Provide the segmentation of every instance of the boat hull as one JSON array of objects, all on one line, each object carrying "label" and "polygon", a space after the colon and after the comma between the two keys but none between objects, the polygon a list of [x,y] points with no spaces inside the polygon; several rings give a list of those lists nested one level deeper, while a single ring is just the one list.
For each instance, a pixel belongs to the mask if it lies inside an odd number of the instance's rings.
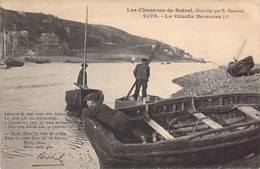
[{"label": "boat hull", "polygon": [[250,72],[251,68],[253,68],[254,64],[253,57],[251,56],[249,56],[239,61],[235,62],[232,64],[227,68],[227,72],[231,75],[235,77],[236,76],[248,75]]},{"label": "boat hull", "polygon": [[[243,118],[242,122],[237,120],[229,125],[224,125],[220,128],[209,128],[210,124],[207,129],[196,132],[196,129],[192,128],[192,133],[181,136],[173,136],[176,138],[159,140],[155,143],[150,140],[145,145],[141,142],[127,143],[122,143],[115,137],[111,131],[94,119],[87,118],[83,119],[85,131],[88,138],[99,158],[101,167],[106,168],[129,168],[133,167],[140,168],[144,167],[148,168],[188,166],[223,162],[227,162],[234,159],[240,158],[252,153],[259,153],[260,147],[260,121],[259,117],[260,101],[260,93],[245,93],[241,94],[231,94],[191,97],[174,98],[164,99],[158,101],[147,105],[140,105],[127,107],[118,109],[128,115],[134,128],[139,128],[138,124],[144,124],[143,119],[148,118],[141,113],[147,110],[146,114],[157,122],[164,121],[167,116],[173,119],[179,119],[173,117],[179,114],[187,113],[192,107],[212,118],[202,118],[197,120],[196,127],[204,119],[213,119],[213,117],[223,120],[233,120],[239,118]],[[258,115],[252,118],[238,111],[234,112],[234,109],[238,106],[251,106],[252,110],[254,107]],[[188,126],[184,126],[185,130],[189,128],[192,121],[188,121]],[[175,128],[181,124],[177,123]],[[170,128],[166,131],[170,132]]]},{"label": "boat hull", "polygon": [[6,69],[11,68],[6,64],[1,64],[0,67],[0,69]]},{"label": "boat hull", "polygon": [[38,60],[36,58],[30,57],[25,57],[25,61],[28,62],[34,62],[34,63]]},{"label": "boat hull", "polygon": [[6,63],[8,67],[22,67],[24,64],[24,62],[20,61],[11,60],[7,60]]},{"label": "boat hull", "polygon": [[35,62],[36,64],[40,64],[51,63],[49,60],[36,60]]},{"label": "boat hull", "polygon": [[99,91],[95,89],[73,89],[75,90],[70,90],[65,92],[66,109],[72,112],[81,112],[81,111],[86,105],[83,101],[83,100],[86,96],[87,95],[93,92]]},{"label": "boat hull", "polygon": [[240,158],[252,153],[258,153],[260,148],[260,127],[243,132],[235,132],[231,134],[227,134],[222,136],[216,136],[209,139],[207,138],[199,138],[192,140],[175,140],[152,144],[154,143],[142,144],[122,144],[115,141],[111,133],[107,133],[98,122],[94,122],[96,127],[94,127],[93,123],[90,119],[84,120],[85,131],[89,139],[99,158],[101,165],[105,168],[122,167],[120,168],[137,167],[165,167],[183,165],[181,166],[189,165],[222,162],[227,162],[230,160]]}]

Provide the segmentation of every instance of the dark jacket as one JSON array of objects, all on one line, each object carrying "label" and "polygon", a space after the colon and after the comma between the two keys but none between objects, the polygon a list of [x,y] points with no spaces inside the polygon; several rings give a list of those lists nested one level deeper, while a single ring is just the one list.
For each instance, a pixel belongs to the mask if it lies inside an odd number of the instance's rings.
[{"label": "dark jacket", "polygon": [[85,117],[91,118],[95,118],[97,121],[102,122],[107,124],[114,129],[120,128],[123,123],[128,121],[128,118],[123,112],[116,110],[111,109],[111,108],[104,104],[100,104],[96,109],[88,108],[84,108],[83,111],[83,118],[87,118]]},{"label": "dark jacket", "polygon": [[111,109],[111,108],[104,104],[103,103],[104,97],[102,92],[98,93],[100,94],[99,98],[101,98],[97,101],[96,105],[90,108],[84,108],[82,112],[82,115],[84,119],[87,118],[95,118],[97,121],[102,122],[107,124],[114,129],[117,129],[129,122],[128,118],[129,117],[122,112],[117,110],[115,110]]},{"label": "dark jacket", "polygon": [[87,75],[86,71],[83,70],[85,69],[82,68],[79,73],[78,75],[77,84],[79,85],[83,85],[83,72],[85,72],[85,84],[87,85]]},{"label": "dark jacket", "polygon": [[149,79],[150,73],[150,68],[147,63],[139,63],[141,64],[137,64],[133,72],[135,77],[137,78],[135,79],[147,80]]}]

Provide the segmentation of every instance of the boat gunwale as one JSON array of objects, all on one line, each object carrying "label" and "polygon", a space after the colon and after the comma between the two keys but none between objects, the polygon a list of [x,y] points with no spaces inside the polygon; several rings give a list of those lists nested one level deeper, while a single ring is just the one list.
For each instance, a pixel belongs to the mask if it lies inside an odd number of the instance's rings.
[{"label": "boat gunwale", "polygon": [[[253,92],[252,93],[248,92],[246,93],[232,93],[218,94],[214,95],[196,96],[184,96],[173,98],[167,98],[159,100],[156,101],[152,103],[148,103],[148,105],[155,106],[160,106],[160,104],[165,105],[168,103],[180,103],[180,101],[191,101],[189,100],[194,99],[194,101],[196,101],[200,99],[210,99],[218,97],[224,97],[241,96],[256,96],[260,97],[260,93],[258,91],[257,93]],[[135,108],[140,108],[145,107],[145,104],[141,104],[143,105],[130,105],[125,107],[119,108],[115,108],[118,110],[130,109]],[[259,98],[258,103],[260,103],[260,99]],[[221,106],[226,106],[224,105],[218,105]],[[239,105],[241,104],[236,104]],[[234,105],[236,105],[235,103]]]},{"label": "boat gunwale", "polygon": [[[170,101],[177,100],[181,100],[186,98],[188,99],[186,100],[194,98],[192,99],[194,99],[194,101],[201,99],[210,99],[218,97],[230,97],[239,95],[239,96],[243,95],[250,96],[256,96],[260,97],[260,92],[248,92],[244,93],[233,93],[217,94],[208,95],[200,96],[187,96],[173,97],[160,100],[159,100],[155,102],[150,104],[155,104],[159,102]],[[260,104],[260,99],[258,101]]]},{"label": "boat gunwale", "polygon": [[[210,142],[213,140],[225,138],[233,138],[233,136],[240,137],[244,135],[248,135],[252,134],[256,132],[260,132],[260,126],[259,128],[260,121],[257,121],[258,126],[253,128],[249,128],[237,131],[234,131],[230,133],[221,134],[212,136],[210,138],[206,137],[199,138],[193,139],[189,139],[189,137],[184,137],[173,139],[168,140],[164,140],[154,143],[148,143],[144,144],[140,143],[123,143],[117,140],[112,133],[106,130],[101,124],[96,121],[95,122],[91,119],[88,119],[94,124],[98,125],[100,129],[96,128],[95,130],[99,130],[104,133],[104,131],[111,134],[105,134],[110,136],[110,142],[106,142],[111,146],[107,147],[110,149],[110,157],[115,158],[118,156],[121,158],[125,155],[125,157],[137,156],[136,155],[136,153],[132,153],[128,151],[127,154],[118,153],[116,152],[121,152],[121,149],[127,149],[131,147],[136,149],[140,149],[142,147],[149,147],[153,149],[153,150],[158,149],[157,151],[147,152],[142,152],[146,155],[152,154],[151,155],[151,156],[160,155],[171,155],[178,154],[195,152],[208,150],[208,148],[212,149],[222,147],[249,142],[258,138],[260,138],[259,134],[253,137],[248,138],[244,138],[245,141],[241,141],[241,139],[238,139],[223,143],[224,144],[218,144],[207,146],[206,147],[203,145],[199,147],[195,147],[187,149],[172,151],[164,151],[160,150],[160,148],[165,146],[182,142],[191,144],[196,145],[201,145],[198,143],[202,142],[206,142],[204,141]],[[90,143],[93,144],[97,144],[95,143]],[[140,155],[140,152],[137,153]]]},{"label": "boat gunwale", "polygon": [[[260,103],[260,93],[234,93],[230,94],[221,94],[217,95],[199,96],[190,97],[192,96],[176,98],[169,98],[156,101],[152,103],[137,105],[131,105],[119,108],[115,108],[115,110],[125,111],[129,112],[133,111],[144,110],[148,109],[148,115],[152,117],[157,114],[150,113],[149,110],[153,109],[157,107],[161,107],[169,105],[174,104],[188,103],[188,107],[184,107],[184,109],[182,110],[175,110],[163,112],[163,114],[167,115],[167,113],[172,112],[177,112],[185,110],[192,109],[196,111],[200,111],[204,112],[208,109],[212,111],[218,111],[232,109],[236,108],[236,107],[245,105],[250,106],[258,106]],[[233,103],[227,104],[211,105],[203,106],[199,105],[195,106],[194,101],[195,103],[201,100],[208,99],[220,98],[233,97],[239,97],[237,96],[250,97],[258,97],[256,103]],[[143,117],[138,117],[141,119],[146,117],[144,114]],[[126,114],[130,114],[132,113],[128,113]]]},{"label": "boat gunwale", "polygon": [[[238,144],[249,142],[258,138],[260,139],[260,135],[258,135],[250,138],[246,138],[233,141],[224,143],[225,144],[216,144],[207,146],[195,147],[191,147],[193,148],[179,150],[173,151],[154,151],[150,153],[151,152],[144,152],[144,154],[153,156],[156,155],[171,155],[187,153],[193,153],[199,151],[204,151],[217,148],[226,147]],[[252,132],[259,130],[260,131],[259,127],[254,129],[251,129],[242,133],[238,133],[241,135],[246,134],[251,131]],[[198,142],[200,142],[207,141],[209,142],[212,141],[207,138],[205,138],[203,139],[195,140],[195,141],[191,143]],[[153,145],[155,143],[147,143],[140,146],[152,146],[153,149],[155,149]],[[131,147],[134,145],[123,144],[123,146],[124,148]],[[171,141],[166,141],[161,143],[161,144],[165,144],[170,142],[171,144],[175,144],[175,143]],[[130,152],[129,151],[127,156],[129,157]],[[231,137],[235,134],[228,136]],[[179,142],[184,140],[178,140]],[[224,137],[228,137],[226,136],[221,136]],[[217,139],[215,138],[210,138],[213,139]],[[136,145],[134,146],[135,148],[136,146]],[[140,152],[137,153],[140,154]],[[215,135],[218,136],[220,135]],[[199,143],[194,143],[197,144]],[[131,153],[134,154],[136,153]],[[220,137],[219,139],[221,139]],[[160,144],[159,142],[158,144]],[[118,146],[117,148],[119,148]],[[138,148],[140,148],[139,146]],[[121,154],[120,155],[121,157]]]}]

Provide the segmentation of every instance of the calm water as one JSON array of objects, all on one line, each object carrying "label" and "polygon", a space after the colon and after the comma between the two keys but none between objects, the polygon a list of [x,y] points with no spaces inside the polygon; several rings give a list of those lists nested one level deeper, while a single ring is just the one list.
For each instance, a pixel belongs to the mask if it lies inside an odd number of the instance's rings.
[{"label": "calm water", "polygon": [[[5,70],[0,70],[0,82],[1,130],[1,152],[2,168],[9,169],[18,169],[41,168],[45,169],[50,168],[52,169],[57,168],[75,169],[88,168],[99,168],[99,164],[98,159],[94,151],[85,135],[80,118],[71,116],[65,111],[66,104],[65,101],[65,91],[74,89],[77,87],[72,83],[76,82],[77,76],[80,69],[80,64],[55,63],[47,64],[41,64],[27,63],[22,67],[18,67]],[[59,121],[68,121],[67,128],[58,130],[67,133],[66,140],[62,140],[56,141],[48,140],[45,142],[53,147],[47,150],[43,149],[23,149],[23,141],[18,140],[14,141],[7,141],[3,139],[4,135],[11,129],[4,129],[4,121],[3,116],[4,112],[11,113],[16,113],[20,112],[27,113],[67,113],[59,117]],[[126,63],[90,63],[87,69],[88,75],[88,87],[102,90],[105,96],[105,103],[113,108],[115,99],[126,95],[130,89],[134,82],[133,70],[136,64]],[[158,95],[163,98],[170,97],[171,94],[181,89],[179,86],[172,83],[172,79],[194,72],[215,68],[218,66],[214,64],[186,63],[173,63],[169,64],[151,63],[151,75],[148,86],[148,94]],[[42,152],[52,155],[56,153],[58,155],[65,153],[63,157],[64,161],[64,166],[33,166],[40,163],[37,157]],[[12,129],[12,131],[21,132],[25,131],[32,132],[39,131],[39,129]],[[47,131],[57,131],[54,128]]]}]

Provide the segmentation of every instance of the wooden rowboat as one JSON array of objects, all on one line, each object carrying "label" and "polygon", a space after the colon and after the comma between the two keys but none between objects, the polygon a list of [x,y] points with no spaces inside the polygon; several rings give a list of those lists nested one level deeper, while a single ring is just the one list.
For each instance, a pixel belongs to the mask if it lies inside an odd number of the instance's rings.
[{"label": "wooden rowboat", "polygon": [[[119,108],[131,106],[136,105],[140,105],[144,104],[143,99],[142,101],[140,97],[139,96],[138,100],[135,101],[133,95],[131,96],[129,96],[126,101],[126,97],[123,97],[115,100],[115,108]],[[146,97],[146,101],[144,102],[148,103],[152,103],[161,99],[159,96],[151,95],[147,95]]]},{"label": "wooden rowboat", "polygon": [[203,163],[210,163],[225,162],[232,159],[241,158],[251,153],[259,153],[260,147],[260,93],[242,93],[240,94],[232,94],[216,95],[196,97],[188,97],[164,99],[145,105],[136,105],[118,109],[128,115],[131,120],[131,125],[134,135],[138,138],[140,134],[146,138],[146,143],[144,144],[137,139],[122,143],[114,136],[112,131],[94,119],[87,118],[83,119],[86,134],[97,154],[102,168],[110,168],[117,167],[121,168],[134,167],[138,168],[145,167],[166,167],[178,165],[186,166]]},{"label": "wooden rowboat", "polygon": [[79,114],[81,114],[81,110],[85,107],[86,107],[86,105],[83,101],[85,97],[89,94],[93,92],[97,92],[99,90],[93,89],[76,89],[74,90],[70,90],[65,92],[66,109],[70,111],[71,112],[75,112]]},{"label": "wooden rowboat", "polygon": [[24,64],[24,62],[11,59],[9,60],[7,60],[6,63],[8,67],[22,67]]},{"label": "wooden rowboat", "polygon": [[16,26],[14,23],[14,30],[12,34],[13,37],[11,38],[13,39],[12,46],[12,51],[9,59],[8,57],[6,60],[7,67],[21,67],[25,64],[23,63],[25,62],[14,59],[14,54],[15,48],[14,50],[15,44],[15,40],[16,30]]},{"label": "wooden rowboat", "polygon": [[237,76],[248,75],[250,72],[251,68],[253,68],[254,64],[253,57],[251,56],[249,56],[241,60],[230,64],[227,69],[227,72],[231,75],[235,77]]},{"label": "wooden rowboat", "polygon": [[48,59],[44,59],[46,60],[36,60],[36,62],[34,63],[39,64],[51,63]]},{"label": "wooden rowboat", "polygon": [[25,61],[28,62],[36,62],[37,60],[37,58],[33,57],[25,57]]}]

